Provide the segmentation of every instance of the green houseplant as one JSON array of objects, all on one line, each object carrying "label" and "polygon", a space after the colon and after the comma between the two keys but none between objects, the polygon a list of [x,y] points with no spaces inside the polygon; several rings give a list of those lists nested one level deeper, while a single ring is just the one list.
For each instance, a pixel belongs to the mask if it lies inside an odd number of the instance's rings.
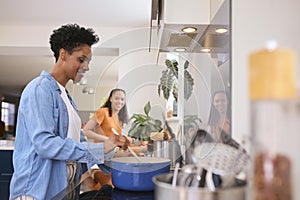
[{"label": "green houseplant", "polygon": [[199,129],[199,127],[202,122],[202,120],[196,115],[185,115],[184,118],[184,133],[190,132],[188,131],[192,128],[194,128],[195,130]]},{"label": "green houseplant", "polygon": [[128,136],[135,138],[138,138],[142,140],[149,140],[151,131],[152,132],[159,132],[163,129],[162,127],[162,123],[160,120],[152,118],[149,114],[151,107],[150,101],[148,101],[144,107],[144,113],[146,114],[134,114],[130,117],[130,121],[133,121],[130,128],[128,132]]},{"label": "green houseplant", "polygon": [[[176,60],[172,60],[166,59],[165,64],[168,68],[162,71],[162,75],[160,79],[160,82],[158,86],[158,93],[160,97],[162,92],[164,98],[167,100],[169,99],[171,92],[174,97],[174,98],[177,102],[178,96],[178,63]],[[184,67],[184,99],[187,100],[189,99],[192,93],[194,84],[194,80],[188,70],[189,62],[185,60]]]}]

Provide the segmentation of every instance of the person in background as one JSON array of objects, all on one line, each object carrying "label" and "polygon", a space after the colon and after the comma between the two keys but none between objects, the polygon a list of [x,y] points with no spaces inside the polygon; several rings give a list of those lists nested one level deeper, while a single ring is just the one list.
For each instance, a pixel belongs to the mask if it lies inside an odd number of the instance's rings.
[{"label": "person in background", "polygon": [[212,100],[211,110],[209,118],[209,122],[210,128],[211,133],[216,140],[220,142],[223,142],[227,140],[231,137],[230,130],[230,116],[229,101],[227,97],[227,95],[225,91],[217,91],[213,93]]},{"label": "person in background", "polygon": [[85,125],[83,129],[84,134],[86,135],[88,139],[92,139],[96,142],[102,142],[110,136],[115,134],[111,129],[114,128],[120,135],[123,128],[128,122],[128,113],[126,103],[126,94],[124,90],[117,88],[111,91],[108,98],[104,104],[96,111],[94,115]]},{"label": "person in background", "polygon": [[231,146],[238,149],[240,145],[239,144],[239,143],[234,140],[231,135],[230,118],[231,117],[228,97],[226,92],[224,91],[216,91],[213,95],[213,99],[211,109],[212,107],[209,119],[209,123],[211,128],[211,133],[213,137],[217,142],[221,142],[223,143]]},{"label": "person in background", "polygon": [[126,137],[113,135],[105,140],[101,143],[89,143],[79,141],[82,135],[80,130],[81,126],[81,121],[75,103],[65,87],[67,83],[71,80],[75,83],[80,81],[85,72],[89,70],[89,64],[92,55],[91,46],[99,41],[98,37],[91,28],[87,29],[76,24],[66,24],[53,31],[50,37],[50,45],[55,57],[55,63],[53,68],[50,73],[44,71],[36,78],[29,82],[23,91],[21,97],[18,112],[16,131],[16,137],[13,156],[13,162],[14,172],[11,180],[10,189],[10,200],[22,200],[78,199],[79,195],[79,188],[76,186],[81,177],[83,167],[88,164],[100,164],[114,156],[114,150],[117,145],[125,149],[128,147],[128,141]]},{"label": "person in background", "polygon": [[[128,123],[128,113],[126,103],[126,94],[124,90],[119,88],[114,88],[110,93],[108,98],[104,104],[96,111],[94,115],[85,125],[83,129],[83,132],[88,139],[92,139],[96,142],[100,142],[104,141],[109,137],[115,134],[112,130],[113,127],[121,136],[122,134],[122,130],[124,126]],[[93,169],[91,172],[91,177],[93,177],[93,180],[90,179],[92,178],[86,179],[85,183],[89,186],[90,189],[94,190],[98,190],[104,185],[108,184],[113,186],[111,179],[111,174],[102,172],[101,170]],[[131,154],[130,152],[118,151],[115,156],[130,156]],[[127,139],[132,142],[131,138]]]}]

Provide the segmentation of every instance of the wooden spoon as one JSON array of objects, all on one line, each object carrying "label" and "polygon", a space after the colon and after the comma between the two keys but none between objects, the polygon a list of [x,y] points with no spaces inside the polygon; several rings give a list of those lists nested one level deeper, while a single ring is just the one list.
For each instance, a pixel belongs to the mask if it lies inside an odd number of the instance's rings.
[{"label": "wooden spoon", "polygon": [[[138,156],[132,149],[129,145],[128,148],[128,149],[130,152],[136,159],[137,160],[140,162],[141,162],[141,160]],[[112,127],[112,132],[113,130],[114,134],[119,136],[118,132],[113,128]]]}]

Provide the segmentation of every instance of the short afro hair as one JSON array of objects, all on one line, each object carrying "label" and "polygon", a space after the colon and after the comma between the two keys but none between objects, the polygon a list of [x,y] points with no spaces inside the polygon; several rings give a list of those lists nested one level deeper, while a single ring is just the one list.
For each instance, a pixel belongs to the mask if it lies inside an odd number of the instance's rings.
[{"label": "short afro hair", "polygon": [[52,52],[53,51],[55,59],[57,62],[59,55],[59,50],[62,48],[69,52],[71,54],[75,48],[80,47],[83,45],[87,45],[91,47],[91,46],[99,41],[99,38],[95,33],[93,29],[89,28],[80,27],[79,25],[75,24],[66,24],[68,25],[64,25],[57,29],[53,31],[52,35],[50,37],[50,41],[49,41]]}]

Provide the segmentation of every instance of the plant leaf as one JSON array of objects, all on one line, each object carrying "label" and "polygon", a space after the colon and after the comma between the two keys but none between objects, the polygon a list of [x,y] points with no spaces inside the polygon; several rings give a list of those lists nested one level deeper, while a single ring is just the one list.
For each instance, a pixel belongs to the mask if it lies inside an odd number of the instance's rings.
[{"label": "plant leaf", "polygon": [[174,77],[171,71],[169,70],[163,70],[162,73],[162,75],[160,79],[160,88],[162,91],[165,99],[168,99],[170,94],[170,90],[171,91],[174,84]]},{"label": "plant leaf", "polygon": [[144,107],[144,111],[147,117],[148,119],[149,117],[149,113],[151,108],[150,101],[148,101]]},{"label": "plant leaf", "polygon": [[161,84],[159,84],[157,90],[158,88],[158,94],[160,97],[161,85]]},{"label": "plant leaf", "polygon": [[134,120],[128,132],[128,136],[136,138],[140,138],[144,140],[149,140],[150,136],[150,133],[153,132],[161,131],[162,129],[162,122],[151,117],[149,115],[151,109],[151,105],[149,100],[144,107],[144,111],[146,115],[142,114],[133,114],[130,118],[130,120]]},{"label": "plant leaf", "polygon": [[178,89],[176,85],[174,84],[173,88],[173,92],[172,93],[175,100],[176,102],[178,98]]},{"label": "plant leaf", "polygon": [[176,60],[172,60],[171,63],[172,64],[168,67],[172,73],[176,78],[177,80],[178,78],[178,62]]},{"label": "plant leaf", "polygon": [[187,69],[189,65],[189,61],[187,59],[184,64],[184,69]]},{"label": "plant leaf", "polygon": [[173,64],[172,63],[171,60],[167,59],[165,61],[166,66],[169,67]]},{"label": "plant leaf", "polygon": [[142,114],[133,114],[131,118],[129,119],[131,120],[135,119],[135,121],[141,122],[141,123],[145,121],[147,117],[148,116],[146,116]]},{"label": "plant leaf", "polygon": [[194,80],[191,75],[187,70],[184,70],[184,99],[187,100],[189,99],[192,94],[194,84]]},{"label": "plant leaf", "polygon": [[128,132],[128,136],[137,138],[139,135],[140,124],[133,124]]},{"label": "plant leaf", "polygon": [[184,118],[184,131],[185,133],[189,132],[189,129],[192,128],[199,129],[199,127],[202,122],[202,120],[196,115],[185,115]]}]

